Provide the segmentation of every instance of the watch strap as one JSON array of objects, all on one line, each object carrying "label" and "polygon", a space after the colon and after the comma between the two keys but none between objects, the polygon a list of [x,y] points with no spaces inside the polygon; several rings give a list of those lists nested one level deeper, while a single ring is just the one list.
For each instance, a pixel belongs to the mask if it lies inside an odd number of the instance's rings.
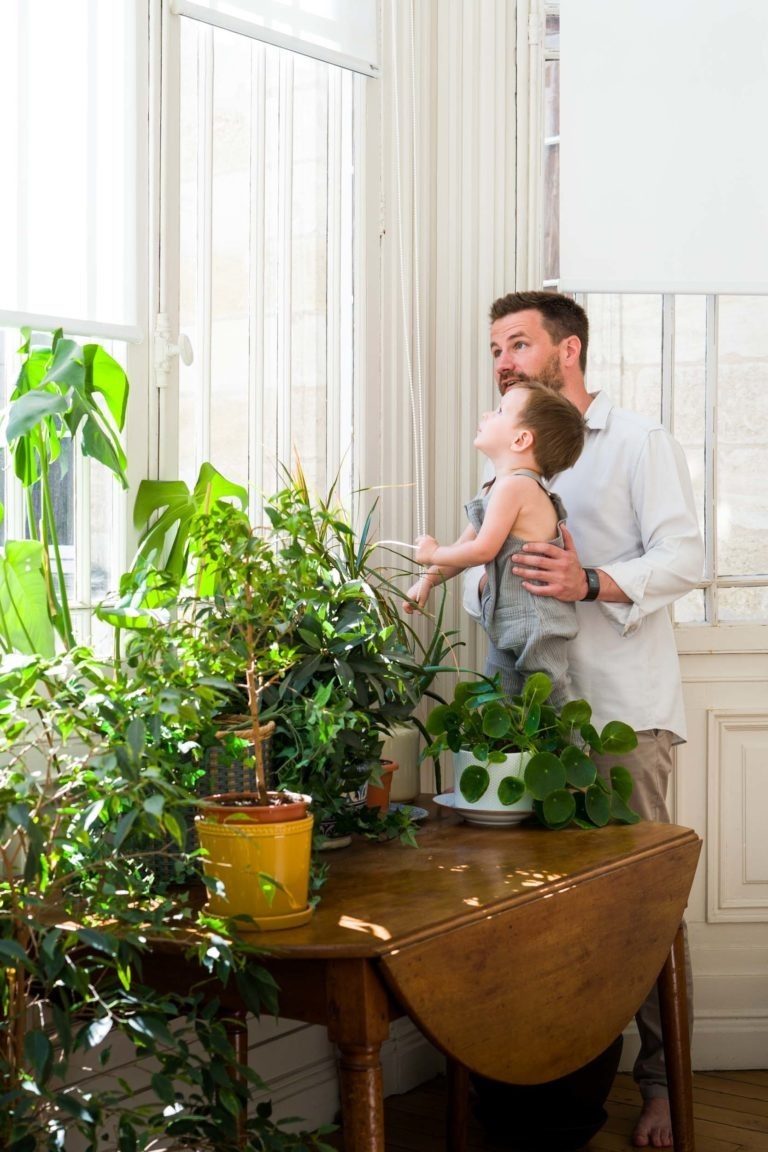
[{"label": "watch strap", "polygon": [[600,590],[600,583],[598,574],[595,569],[585,567],[584,571],[587,581],[587,594],[582,598],[582,602],[593,601],[598,598]]}]

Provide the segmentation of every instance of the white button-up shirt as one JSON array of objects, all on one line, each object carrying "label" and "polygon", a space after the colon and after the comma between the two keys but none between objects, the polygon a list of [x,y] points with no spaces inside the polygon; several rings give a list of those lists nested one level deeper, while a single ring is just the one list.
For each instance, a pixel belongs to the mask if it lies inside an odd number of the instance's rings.
[{"label": "white button-up shirt", "polygon": [[[568,512],[567,525],[583,565],[604,570],[630,598],[632,604],[576,603],[579,633],[569,645],[570,673],[575,696],[590,701],[597,730],[610,720],[622,720],[638,730],[665,729],[684,741],[686,730],[678,656],[668,607],[697,584],[703,573],[703,547],[689,473],[682,449],[662,426],[638,414],[618,408],[603,392],[596,394],[585,415],[587,430],[583,452],[574,466],[552,479],[552,487],[562,499]],[[465,607],[477,618],[477,581],[473,576],[465,582]]]}]

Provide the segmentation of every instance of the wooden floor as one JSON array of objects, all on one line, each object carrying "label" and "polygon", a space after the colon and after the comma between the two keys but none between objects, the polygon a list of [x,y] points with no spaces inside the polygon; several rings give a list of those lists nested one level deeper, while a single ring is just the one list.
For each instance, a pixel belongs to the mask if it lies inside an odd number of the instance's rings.
[{"label": "wooden floor", "polygon": [[[694,1105],[696,1152],[768,1152],[768,1071],[733,1071],[694,1074]],[[444,1152],[445,1080],[438,1078],[406,1094],[388,1097],[385,1102],[386,1152]],[[587,1152],[627,1152],[631,1149],[630,1134],[639,1109],[639,1096],[630,1076],[621,1074],[616,1079],[606,1106],[608,1121],[586,1147]],[[472,1120],[467,1152],[484,1152],[499,1145],[485,1145],[480,1127]],[[347,1152],[365,1152],[361,1148]]]}]

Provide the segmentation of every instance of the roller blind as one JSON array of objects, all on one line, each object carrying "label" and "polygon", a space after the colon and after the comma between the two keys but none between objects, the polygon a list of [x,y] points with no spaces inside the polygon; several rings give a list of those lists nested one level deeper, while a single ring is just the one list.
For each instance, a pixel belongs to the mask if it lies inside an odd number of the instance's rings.
[{"label": "roller blind", "polygon": [[559,288],[563,291],[765,294],[768,290],[768,150],[765,146],[765,117],[768,106],[768,3],[758,0],[561,0],[561,255]]},{"label": "roller blind", "polygon": [[305,55],[370,76],[378,76],[377,27],[376,0],[172,0],[172,10],[177,13]]}]

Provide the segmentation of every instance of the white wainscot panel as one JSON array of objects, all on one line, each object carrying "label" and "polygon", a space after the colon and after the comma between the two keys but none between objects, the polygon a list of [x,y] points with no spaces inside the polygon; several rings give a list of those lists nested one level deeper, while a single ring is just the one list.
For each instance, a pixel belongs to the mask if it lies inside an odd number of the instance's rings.
[{"label": "white wainscot panel", "polygon": [[707,918],[710,922],[768,921],[768,838],[765,831],[768,808],[768,714],[764,711],[715,710],[708,711],[708,885]]}]

